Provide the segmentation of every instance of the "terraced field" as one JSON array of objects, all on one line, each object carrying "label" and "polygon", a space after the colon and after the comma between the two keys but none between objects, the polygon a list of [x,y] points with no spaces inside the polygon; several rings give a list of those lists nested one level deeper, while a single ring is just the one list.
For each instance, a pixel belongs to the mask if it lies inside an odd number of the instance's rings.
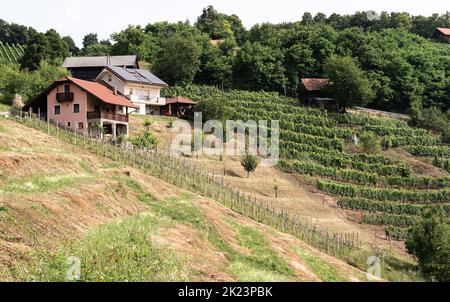
[{"label": "terraced field", "polygon": [[0,41],[0,63],[17,63],[23,55],[24,54],[24,50],[23,46],[19,45],[13,44],[4,43]]},{"label": "terraced field", "polygon": [[[308,177],[308,182],[311,176],[318,191],[336,197],[338,207],[348,210],[349,216],[361,223],[384,227],[387,238],[401,240],[405,237],[408,227],[412,225],[426,206],[443,206],[450,215],[450,189],[449,158],[450,148],[442,143],[440,137],[425,130],[411,127],[404,121],[386,118],[379,118],[362,115],[340,114],[330,114],[316,109],[304,108],[297,105],[297,100],[283,97],[273,93],[266,93],[235,91],[223,92],[212,87],[190,86],[186,88],[177,87],[166,90],[166,95],[181,95],[200,101],[214,98],[219,99],[226,103],[231,112],[229,118],[235,120],[280,120],[280,143],[282,159],[279,163],[279,168],[285,172]],[[364,131],[370,131],[379,136],[383,149],[380,154],[365,154],[361,147],[353,144],[352,139],[353,135],[359,135]]]}]

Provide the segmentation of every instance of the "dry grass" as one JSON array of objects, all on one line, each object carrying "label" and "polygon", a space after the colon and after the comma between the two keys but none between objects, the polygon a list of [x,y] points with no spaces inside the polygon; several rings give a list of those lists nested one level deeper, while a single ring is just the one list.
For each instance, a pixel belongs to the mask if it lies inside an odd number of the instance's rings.
[{"label": "dry grass", "polygon": [[[334,197],[318,193],[315,187],[315,177],[297,176],[285,173],[274,167],[258,167],[255,172],[251,173],[248,180],[245,172],[240,164],[240,157],[236,156],[227,158],[220,162],[218,157],[211,157],[203,156],[198,159],[189,158],[201,168],[210,171],[214,171],[216,175],[221,175],[225,165],[226,169],[225,182],[240,190],[251,194],[260,200],[279,207],[290,214],[309,218],[320,225],[320,227],[331,232],[358,233],[364,244],[368,247],[375,243],[393,252],[400,257],[411,260],[404,247],[402,242],[387,240],[385,236],[384,228],[379,226],[362,225],[358,222],[360,213],[343,210],[338,207]],[[401,150],[395,149],[387,151],[386,155],[406,162],[412,166],[415,172],[438,176],[444,173],[431,165],[419,161],[412,156]],[[168,149],[172,138],[171,129],[166,127],[167,122],[155,120],[148,129],[157,136],[160,142],[160,148]],[[133,117],[137,134],[145,130],[142,121],[145,117]],[[279,188],[277,199],[275,199],[274,184],[276,179]]]},{"label": "dry grass", "polygon": [[[284,234],[236,213],[212,201],[193,194],[186,195],[182,190],[132,168],[109,161],[57,140],[42,133],[10,121],[0,121],[6,132],[0,133],[0,143],[8,146],[9,151],[0,151],[1,179],[0,190],[13,179],[20,183],[43,174],[64,175],[89,175],[90,182],[63,183],[41,190],[9,195],[0,195],[0,280],[20,280],[34,278],[45,280],[60,280],[62,273],[32,266],[44,263],[54,263],[56,268],[61,269],[65,253],[77,251],[96,268],[87,275],[87,280],[99,280],[102,272],[109,271],[104,257],[96,258],[85,248],[94,245],[102,256],[108,251],[94,243],[100,239],[117,241],[117,252],[119,256],[126,241],[114,225],[123,221],[142,230],[138,216],[143,213],[157,217],[161,223],[147,232],[148,245],[143,241],[138,242],[138,247],[155,249],[164,255],[166,249],[171,251],[172,263],[185,263],[189,269],[176,276],[190,280],[209,281],[258,280],[291,280],[314,281],[320,280],[319,274],[295,253],[295,247],[299,247],[331,266],[348,280],[360,280],[361,272],[339,260],[324,254],[289,235]],[[281,200],[292,194],[304,194],[311,199],[304,201],[303,209],[309,207],[309,211],[319,214],[323,205],[313,205],[316,200],[313,193],[290,187],[288,178],[281,182]],[[227,181],[244,181],[236,164],[232,164],[229,169],[239,176],[227,177]],[[252,182],[261,194],[270,195],[270,188],[257,187],[254,177],[264,171],[257,171],[248,182]],[[275,261],[278,271],[259,267],[267,261]],[[331,212],[321,215],[324,222],[335,219]],[[117,258],[119,266],[123,259],[122,270],[126,264],[125,259]],[[174,267],[166,263],[167,273]],[[250,235],[250,243],[242,238]],[[40,263],[35,259],[48,259]],[[130,274],[130,278],[137,278],[136,274]],[[201,161],[214,166],[213,162]],[[125,276],[129,271],[121,270]],[[133,267],[134,262],[130,262],[128,266]],[[280,173],[272,169],[270,173]],[[246,270],[253,273],[245,275]],[[114,274],[116,280],[121,277]]]},{"label": "dry grass", "polygon": [[0,112],[6,112],[10,110],[11,108],[11,106],[1,103],[0,104]]},{"label": "dry grass", "polygon": [[386,155],[396,159],[401,160],[411,167],[414,173],[417,175],[433,177],[440,177],[449,175],[447,172],[432,165],[432,158],[424,158],[413,156],[409,153],[400,148],[394,148],[384,152]]}]

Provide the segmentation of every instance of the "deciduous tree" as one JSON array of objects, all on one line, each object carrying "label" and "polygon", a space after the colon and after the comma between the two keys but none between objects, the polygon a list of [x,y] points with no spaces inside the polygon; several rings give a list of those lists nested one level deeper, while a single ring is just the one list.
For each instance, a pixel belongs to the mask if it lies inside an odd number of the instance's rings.
[{"label": "deciduous tree", "polygon": [[192,40],[186,39],[177,35],[169,37],[164,48],[159,53],[155,63],[152,69],[161,78],[171,85],[192,83],[194,77],[199,69],[201,52],[196,43]]},{"label": "deciduous tree", "polygon": [[324,69],[325,67],[325,75],[330,80],[330,84],[326,88],[326,93],[336,101],[341,109],[349,108],[355,106],[362,106],[368,104],[374,97],[374,93],[368,80],[361,69],[360,69],[353,58],[349,57],[340,57],[334,56],[327,60]]}]

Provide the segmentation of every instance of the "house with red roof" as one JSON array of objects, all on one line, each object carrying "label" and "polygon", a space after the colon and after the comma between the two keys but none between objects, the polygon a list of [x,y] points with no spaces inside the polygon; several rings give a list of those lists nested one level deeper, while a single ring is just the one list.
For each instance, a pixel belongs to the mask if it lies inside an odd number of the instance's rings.
[{"label": "house with red roof", "polygon": [[[138,108],[128,98],[121,94],[116,90],[96,82],[87,81],[71,77],[64,77],[57,80],[43,92],[28,103],[24,108],[24,110],[37,114],[41,117],[47,118],[54,123],[85,135],[100,136],[104,134],[109,134],[114,137],[129,134],[129,112]],[[104,132],[99,130],[104,128]]]},{"label": "house with red roof", "polygon": [[127,98],[133,103],[134,107],[129,107],[129,112],[122,111],[124,114],[155,115],[183,115],[196,104],[194,101],[179,98],[173,99],[167,104],[166,98],[161,97],[161,90],[169,85],[148,70],[139,68],[139,64],[136,56],[107,56],[87,57],[73,57],[65,59],[63,66],[69,70],[75,78],[99,83],[113,90],[117,90],[118,93]]},{"label": "house with red roof", "polygon": [[433,36],[436,39],[444,41],[448,43],[450,43],[450,28],[436,28],[436,29]]},{"label": "house with red roof", "polygon": [[182,97],[166,98],[161,96],[161,89],[169,86],[165,82],[147,70],[141,69],[112,66],[106,66],[97,77],[96,81],[118,91],[129,99],[137,108],[131,109],[130,113],[142,115],[153,115],[182,116],[188,113],[197,103],[191,100]]},{"label": "house with red roof", "polygon": [[321,78],[302,78],[299,84],[298,93],[300,100],[304,105],[318,107],[324,109],[330,109],[334,108],[334,100],[328,97],[324,92],[324,88],[330,83],[329,79]]}]

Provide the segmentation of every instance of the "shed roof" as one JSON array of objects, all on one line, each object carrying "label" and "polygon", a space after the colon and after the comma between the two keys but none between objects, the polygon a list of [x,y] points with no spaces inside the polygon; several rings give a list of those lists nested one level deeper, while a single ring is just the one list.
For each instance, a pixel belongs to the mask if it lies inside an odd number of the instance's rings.
[{"label": "shed roof", "polygon": [[85,67],[105,67],[109,65],[116,66],[125,66],[138,67],[137,56],[135,55],[129,55],[125,56],[104,56],[82,57],[70,57],[66,58],[62,66],[68,68]]},{"label": "shed roof", "polygon": [[320,90],[329,84],[329,79],[321,78],[302,78],[301,80],[301,84],[309,91],[318,91]]},{"label": "shed roof", "polygon": [[179,97],[170,98],[166,99],[166,104],[175,104],[173,103],[188,104],[195,105],[198,103],[194,101],[186,98],[181,97],[177,96]]},{"label": "shed roof", "polygon": [[450,36],[450,28],[436,28],[436,30],[442,33],[442,34]]}]

